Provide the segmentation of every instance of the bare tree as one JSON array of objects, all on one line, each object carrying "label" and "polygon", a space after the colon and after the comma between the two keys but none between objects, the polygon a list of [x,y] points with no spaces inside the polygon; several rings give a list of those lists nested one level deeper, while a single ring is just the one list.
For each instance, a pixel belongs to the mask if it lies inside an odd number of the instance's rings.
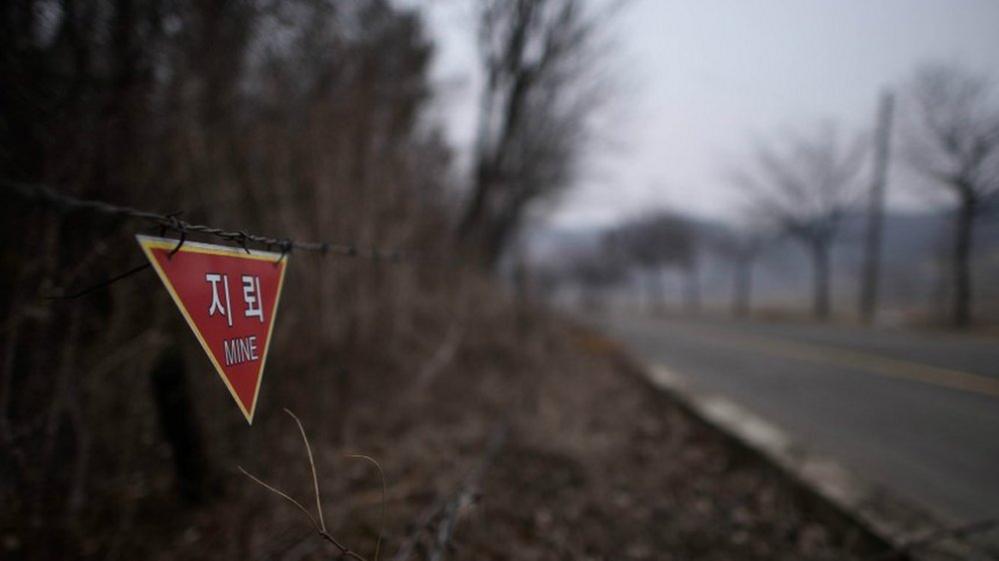
[{"label": "bare tree", "polygon": [[615,285],[625,280],[627,273],[627,269],[624,257],[608,236],[604,236],[599,242],[591,246],[580,248],[569,256],[567,267],[567,273],[576,283],[580,289],[584,306],[591,310],[599,310],[603,308],[606,292]]},{"label": "bare tree", "polygon": [[479,47],[485,78],[480,108],[472,190],[458,226],[458,235],[479,250],[486,265],[494,266],[520,225],[528,208],[539,201],[550,200],[570,185],[587,130],[587,119],[602,97],[594,74],[598,31],[608,15],[586,10],[581,0],[488,0],[481,3],[479,10]]},{"label": "bare tree", "polygon": [[740,186],[749,190],[756,211],[782,231],[801,244],[811,257],[813,272],[813,314],[818,319],[828,319],[831,307],[831,249],[845,213],[855,204],[858,194],[855,179],[860,170],[864,144],[859,138],[843,140],[833,124],[824,124],[808,135],[793,135],[777,146],[760,145],[755,153],[756,169],[735,173],[735,180]]},{"label": "bare tree", "polygon": [[958,327],[968,326],[972,318],[972,283],[971,266],[975,223],[985,210],[994,203],[999,192],[999,106],[987,80],[958,67],[937,64],[926,66],[918,70],[910,86],[910,93],[918,112],[918,119],[912,124],[905,151],[912,166],[932,179],[956,198],[954,233],[950,267],[953,278],[952,323]]},{"label": "bare tree", "polygon": [[745,317],[749,315],[751,304],[753,268],[766,242],[766,235],[761,230],[745,228],[727,230],[714,238],[711,244],[715,250],[732,263],[733,273],[732,314],[737,317]]},{"label": "bare tree", "polygon": [[696,287],[692,292],[690,284],[691,278],[694,274],[695,232],[690,221],[671,211],[658,211],[640,217],[617,227],[608,234],[608,242],[615,247],[627,264],[638,269],[645,277],[652,310],[662,310],[665,298],[663,283],[663,274],[666,268],[679,268],[688,274],[687,293],[696,292]]}]

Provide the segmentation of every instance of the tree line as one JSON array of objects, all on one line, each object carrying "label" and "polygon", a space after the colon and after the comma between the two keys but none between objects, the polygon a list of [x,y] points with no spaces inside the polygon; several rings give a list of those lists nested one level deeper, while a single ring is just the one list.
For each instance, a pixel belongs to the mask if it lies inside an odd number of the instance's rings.
[{"label": "tree line", "polygon": [[[999,99],[987,78],[956,65],[932,64],[919,67],[906,85],[902,99],[905,103],[897,133],[892,131],[893,96],[884,96],[874,134],[847,133],[830,121],[754,143],[744,165],[732,168],[727,175],[746,203],[726,233],[705,233],[694,221],[670,210],[651,212],[609,229],[595,247],[569,257],[574,264],[561,276],[574,277],[589,290],[604,290],[635,275],[661,294],[662,271],[671,268],[685,273],[687,308],[697,308],[696,249],[709,249],[730,262],[733,279],[732,310],[738,316],[749,314],[753,271],[764,250],[778,240],[791,240],[808,255],[812,280],[810,308],[815,319],[828,320],[832,311],[833,246],[840,240],[845,219],[858,214],[866,202],[868,221],[865,237],[867,254],[857,315],[870,322],[876,307],[883,206],[889,154],[897,152],[900,160],[923,179],[924,185],[898,186],[913,190],[928,188],[950,196],[948,270],[953,291],[948,319],[954,327],[966,327],[972,322],[974,307],[973,289],[974,235],[977,225],[995,211],[999,196]],[[900,137],[900,148],[892,150],[892,138]]]}]

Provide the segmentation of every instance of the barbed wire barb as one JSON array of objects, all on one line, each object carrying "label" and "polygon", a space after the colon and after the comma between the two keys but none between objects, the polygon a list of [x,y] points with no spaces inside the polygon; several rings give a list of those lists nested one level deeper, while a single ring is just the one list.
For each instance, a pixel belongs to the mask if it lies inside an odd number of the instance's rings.
[{"label": "barbed wire barb", "polygon": [[305,242],[250,233],[243,230],[228,230],[213,226],[191,223],[179,218],[181,211],[165,214],[158,213],[92,199],[84,199],[63,193],[48,185],[23,183],[0,178],[0,185],[8,187],[9,191],[29,201],[47,204],[64,211],[81,210],[144,221],[160,227],[161,232],[176,232],[181,236],[177,249],[183,245],[188,233],[197,233],[234,243],[249,253],[248,243],[282,248],[282,259],[294,250],[323,254],[397,263],[401,261],[416,261],[415,256],[401,254],[398,250],[386,250],[378,248],[361,248],[352,244],[321,242]]}]

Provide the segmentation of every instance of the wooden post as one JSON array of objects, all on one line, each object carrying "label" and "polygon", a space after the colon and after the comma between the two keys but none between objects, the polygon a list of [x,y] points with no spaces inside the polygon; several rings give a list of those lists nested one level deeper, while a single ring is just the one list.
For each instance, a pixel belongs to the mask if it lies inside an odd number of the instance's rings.
[{"label": "wooden post", "polygon": [[864,323],[869,324],[874,321],[878,300],[878,291],[882,238],[884,201],[889,157],[892,116],[894,101],[893,95],[886,91],[882,95],[878,112],[874,166],[869,203],[867,229],[865,237],[865,248],[864,265],[859,304],[859,316]]}]

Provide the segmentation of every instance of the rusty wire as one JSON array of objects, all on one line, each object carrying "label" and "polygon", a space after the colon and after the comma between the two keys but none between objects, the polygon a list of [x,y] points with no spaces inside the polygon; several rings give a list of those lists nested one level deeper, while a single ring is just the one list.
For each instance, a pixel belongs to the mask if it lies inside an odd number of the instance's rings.
[{"label": "rusty wire", "polygon": [[484,452],[476,465],[461,481],[455,490],[432,506],[426,511],[412,533],[401,544],[392,561],[408,561],[416,556],[417,549],[424,538],[428,538],[425,555],[426,560],[444,561],[446,554],[453,546],[454,534],[460,517],[470,504],[474,503],[480,491],[486,473],[503,449],[509,436],[510,426],[506,421],[500,421],[491,431]]},{"label": "rusty wire", "polygon": [[25,200],[43,204],[67,211],[77,210],[143,221],[159,227],[163,231],[175,232],[183,237],[190,233],[197,233],[235,243],[245,248],[249,242],[271,248],[277,247],[283,256],[293,251],[300,251],[389,262],[414,261],[416,256],[403,254],[399,251],[374,248],[363,248],[353,244],[312,241],[297,241],[287,238],[279,238],[187,222],[179,217],[179,213],[163,214],[91,199],[84,199],[62,193],[48,185],[24,183],[0,179],[0,183]]}]

